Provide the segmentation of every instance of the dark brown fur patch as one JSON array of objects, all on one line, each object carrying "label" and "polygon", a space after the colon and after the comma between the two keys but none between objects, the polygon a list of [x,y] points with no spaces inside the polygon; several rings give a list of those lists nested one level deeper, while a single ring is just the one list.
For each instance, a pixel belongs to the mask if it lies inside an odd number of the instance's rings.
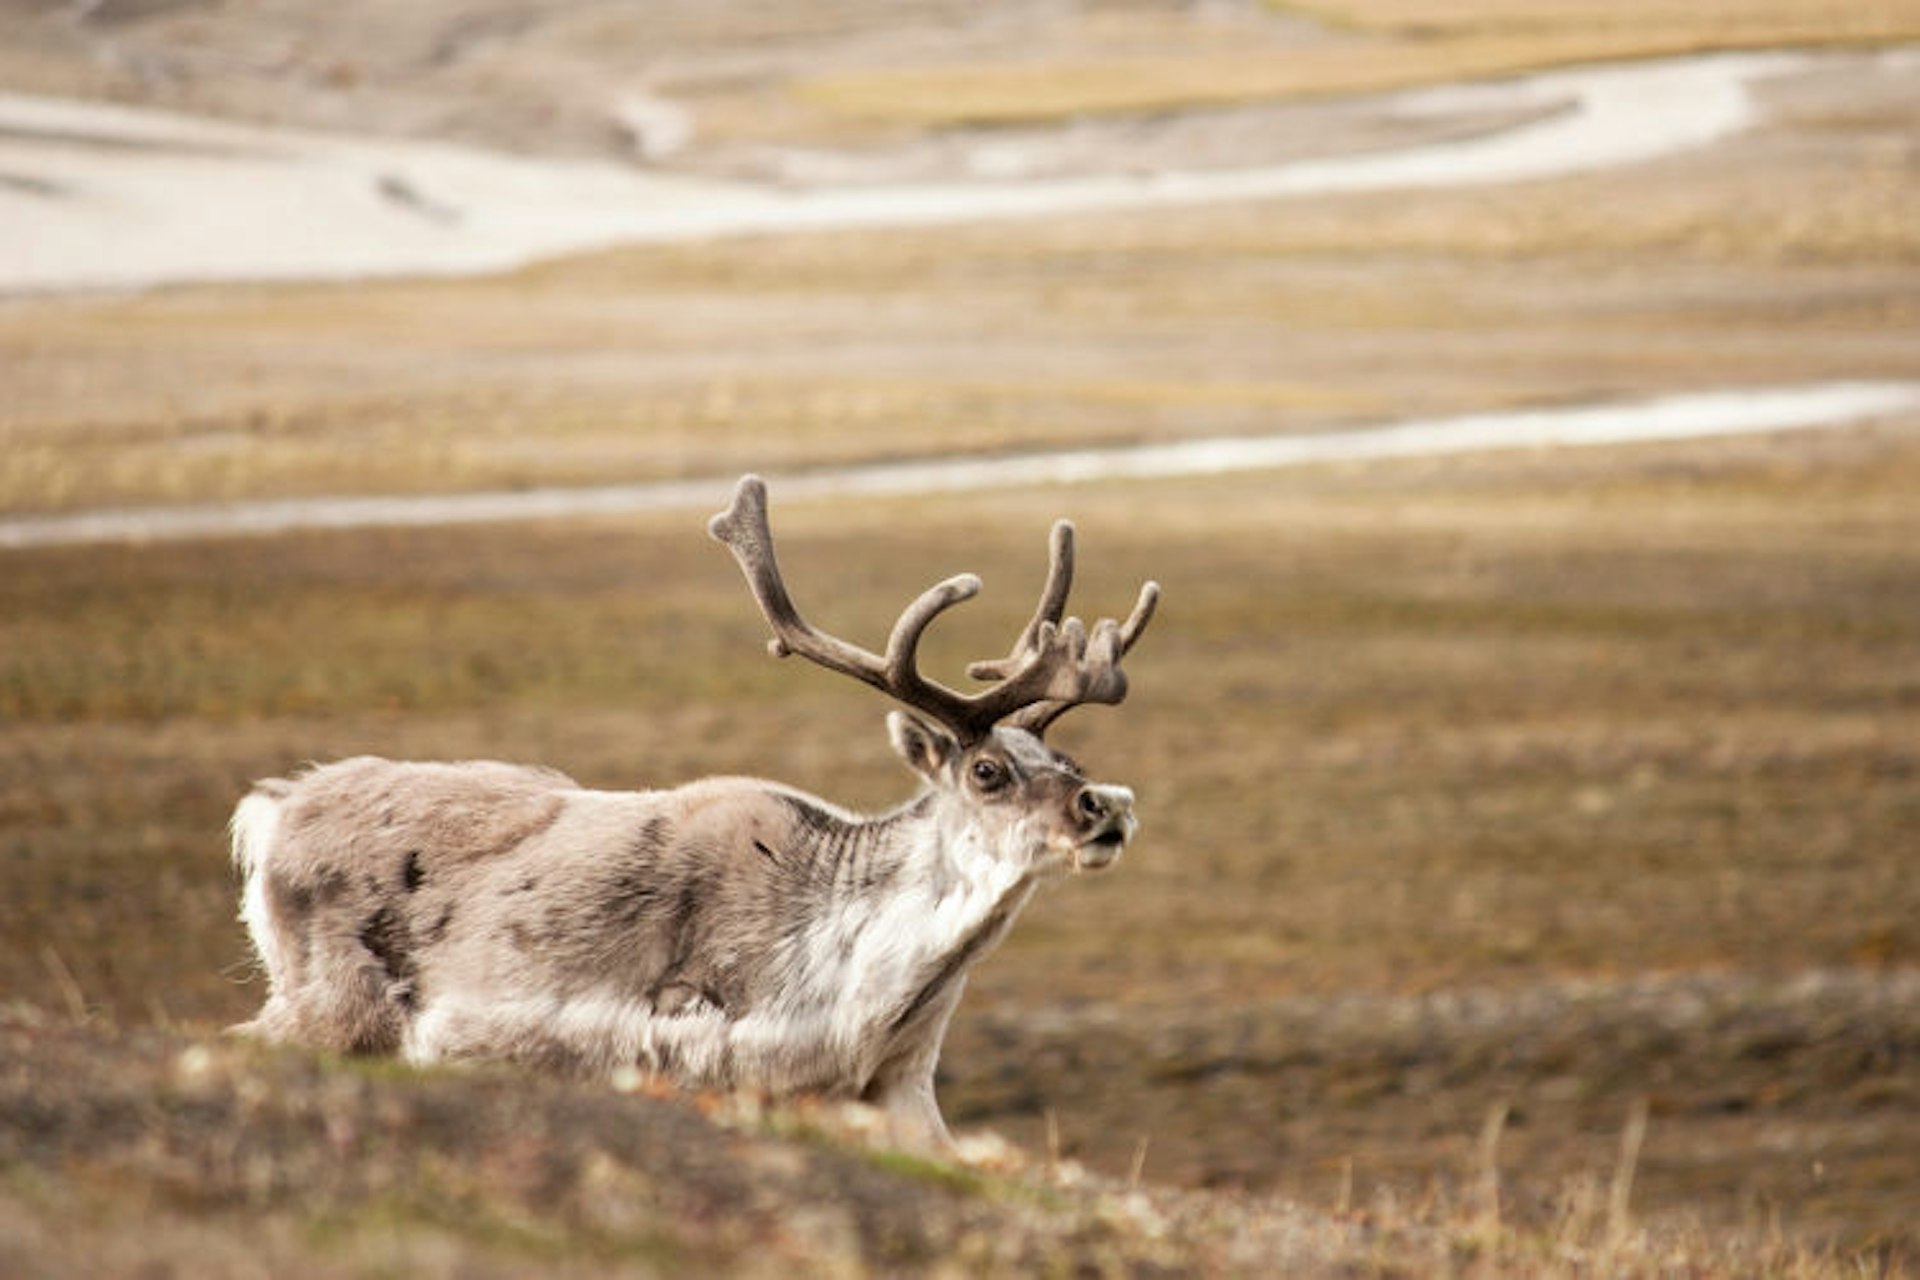
[{"label": "dark brown fur patch", "polygon": [[314,907],[315,895],[311,888],[270,869],[265,874],[265,890],[269,906],[274,916],[289,928],[301,928]]},{"label": "dark brown fur patch", "polygon": [[414,968],[411,953],[411,937],[406,924],[392,908],[382,906],[364,921],[358,935],[360,943],[379,960],[388,975],[397,982],[410,978]]},{"label": "dark brown fur patch", "polygon": [[456,907],[449,902],[442,910],[436,920],[422,932],[422,941],[429,945],[438,943],[445,939],[456,915]]}]

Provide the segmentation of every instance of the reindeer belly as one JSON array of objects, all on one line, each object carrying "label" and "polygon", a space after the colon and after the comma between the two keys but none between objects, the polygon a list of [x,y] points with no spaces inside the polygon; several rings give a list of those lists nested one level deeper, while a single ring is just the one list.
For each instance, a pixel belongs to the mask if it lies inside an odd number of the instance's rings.
[{"label": "reindeer belly", "polygon": [[856,1096],[871,1071],[835,1037],[831,1019],[823,1014],[753,1012],[738,1017],[703,999],[691,1000],[670,1013],[657,1010],[650,1001],[607,988],[587,989],[562,997],[550,991],[508,994],[496,990],[447,988],[423,999],[409,1018],[402,1051],[411,1061],[498,1060],[579,1076],[605,1076],[629,1069],[660,1076],[688,1088],[756,1088],[779,1094],[806,1092]]}]

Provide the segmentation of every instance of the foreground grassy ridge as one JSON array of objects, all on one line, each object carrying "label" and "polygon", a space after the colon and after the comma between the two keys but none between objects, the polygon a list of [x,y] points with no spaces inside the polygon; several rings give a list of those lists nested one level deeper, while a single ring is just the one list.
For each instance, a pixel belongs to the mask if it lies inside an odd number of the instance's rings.
[{"label": "foreground grassy ridge", "polygon": [[1685,1230],[1645,1228],[1589,1190],[1573,1193],[1551,1228],[1518,1230],[1502,1218],[1491,1182],[1474,1198],[1414,1207],[1383,1200],[1333,1216],[1258,1198],[1140,1189],[1068,1168],[980,1174],[867,1151],[832,1111],[769,1111],[713,1098],[691,1105],[497,1072],[420,1073],[337,1063],[154,1032],[71,1026],[29,1005],[0,1005],[0,1043],[12,1068],[0,1078],[0,1261],[11,1276],[144,1275],[184,1268],[199,1276],[491,1275],[874,1274],[1318,1274],[1400,1276],[1674,1275],[1858,1276],[1882,1269],[1877,1257],[1807,1250],[1779,1240],[1728,1243]]},{"label": "foreground grassy ridge", "polygon": [[1285,6],[1349,37],[1305,41],[1234,24],[1215,32],[1189,27],[1170,53],[1166,45],[1042,55],[1029,59],[848,70],[802,80],[795,91],[810,106],[867,120],[930,127],[1009,123],[1115,113],[1130,114],[1381,91],[1506,75],[1569,64],[1781,47],[1870,46],[1920,39],[1920,5],[1908,0],[1848,6],[1798,0],[1723,0],[1714,4],[1675,6],[1645,0],[1618,6],[1544,5],[1515,0],[1429,4],[1396,0],[1315,0]]},{"label": "foreground grassy ridge", "polygon": [[[928,654],[939,671],[1004,646],[1037,585],[1045,521],[1064,505],[1081,521],[1085,563],[1076,607],[1114,612],[1148,573],[1168,585],[1168,613],[1133,661],[1137,691],[1122,711],[1082,711],[1058,735],[1097,772],[1140,787],[1146,836],[1118,873],[1049,892],[977,980],[954,1037],[945,1090],[955,1115],[1038,1144],[1050,1109],[1069,1148],[1122,1174],[1141,1136],[1162,1153],[1149,1168],[1184,1181],[1284,1186],[1325,1203],[1347,1157],[1363,1195],[1453,1169],[1498,1094],[1535,1096],[1533,1132],[1574,1134],[1568,1145],[1514,1138],[1516,1180],[1601,1161],[1635,1095],[1659,1098],[1645,1160],[1662,1202],[1733,1224],[1777,1208],[1792,1224],[1861,1240],[1908,1229],[1886,1189],[1912,1183],[1911,1101],[1896,1083],[1915,1029],[1870,995],[1845,1025],[1785,1015],[1783,1050],[1627,1000],[1622,1049],[1568,1034],[1555,1054],[1490,1073],[1491,1040],[1442,1036],[1410,1058],[1368,1047],[1353,1021],[1323,1031],[1299,1092],[1270,1092],[1269,1069],[1211,1045],[1263,1034],[1262,1002],[1314,993],[1545,992],[1569,978],[1699,969],[1743,972],[1761,1009],[1808,970],[1900,973],[1920,963],[1920,901],[1905,862],[1917,836],[1913,653],[1920,644],[1919,439],[1909,426],[1688,447],[1470,459],[1192,484],[834,509],[777,506],[794,591],[830,627],[875,640],[914,590],[961,567],[986,575],[988,597],[942,621]],[[690,518],[616,525],[356,535],[13,555],[0,585],[0,847],[10,891],[0,899],[0,987],[137,1021],[238,1019],[252,1004],[219,828],[248,778],[347,752],[539,759],[597,785],[655,784],[720,770],[765,773],[870,807],[903,797],[909,782],[884,749],[876,700],[842,680],[762,657],[759,625],[731,567]],[[1053,1012],[1092,1001],[1141,1031],[1059,1037]],[[1198,1006],[1218,1007],[1225,1022],[1167,1035]],[[1093,1067],[1117,1044],[1127,1071]],[[1636,1055],[1643,1036],[1682,1047]]]}]

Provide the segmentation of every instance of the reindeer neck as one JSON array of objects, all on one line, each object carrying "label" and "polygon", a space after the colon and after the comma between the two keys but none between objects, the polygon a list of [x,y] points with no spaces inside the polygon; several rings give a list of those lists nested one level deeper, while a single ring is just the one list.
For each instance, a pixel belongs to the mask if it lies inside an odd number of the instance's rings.
[{"label": "reindeer neck", "polygon": [[797,791],[783,791],[781,796],[790,815],[790,838],[780,851],[783,868],[806,888],[835,899],[855,899],[891,889],[916,872],[919,838],[914,834],[925,823],[930,793],[884,813],[870,816],[853,813]]},{"label": "reindeer neck", "polygon": [[795,938],[797,969],[806,979],[793,985],[830,1008],[841,1037],[878,1061],[923,1023],[937,1031],[967,969],[999,941],[1032,892],[1033,878],[993,854],[976,822],[950,798],[930,790],[891,811],[867,818],[793,799],[795,844],[805,846],[805,864],[791,867],[802,888],[817,895],[811,926]]},{"label": "reindeer neck", "polygon": [[1024,885],[1029,877],[996,856],[967,810],[930,788],[894,809],[872,816],[860,816],[794,792],[785,797],[792,815],[793,853],[788,869],[808,887],[838,900],[919,900],[929,911],[956,898],[969,899],[981,908]]}]

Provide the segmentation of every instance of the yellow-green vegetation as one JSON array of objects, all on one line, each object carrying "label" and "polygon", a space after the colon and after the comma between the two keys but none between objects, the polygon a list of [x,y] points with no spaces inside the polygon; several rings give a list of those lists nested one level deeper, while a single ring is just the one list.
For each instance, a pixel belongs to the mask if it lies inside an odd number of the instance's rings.
[{"label": "yellow-green vegetation", "polygon": [[926,127],[1024,122],[1113,113],[1139,113],[1375,92],[1499,76],[1571,64],[1723,51],[1799,47],[1872,46],[1920,39],[1920,2],[1839,3],[1834,0],[1729,0],[1696,6],[1645,0],[1614,6],[1530,3],[1523,1],[1322,0],[1278,7],[1311,17],[1346,37],[1293,42],[1261,39],[1237,28],[1183,33],[1171,52],[1126,48],[1117,51],[847,70],[801,80],[794,91],[809,106],[866,120]]}]

